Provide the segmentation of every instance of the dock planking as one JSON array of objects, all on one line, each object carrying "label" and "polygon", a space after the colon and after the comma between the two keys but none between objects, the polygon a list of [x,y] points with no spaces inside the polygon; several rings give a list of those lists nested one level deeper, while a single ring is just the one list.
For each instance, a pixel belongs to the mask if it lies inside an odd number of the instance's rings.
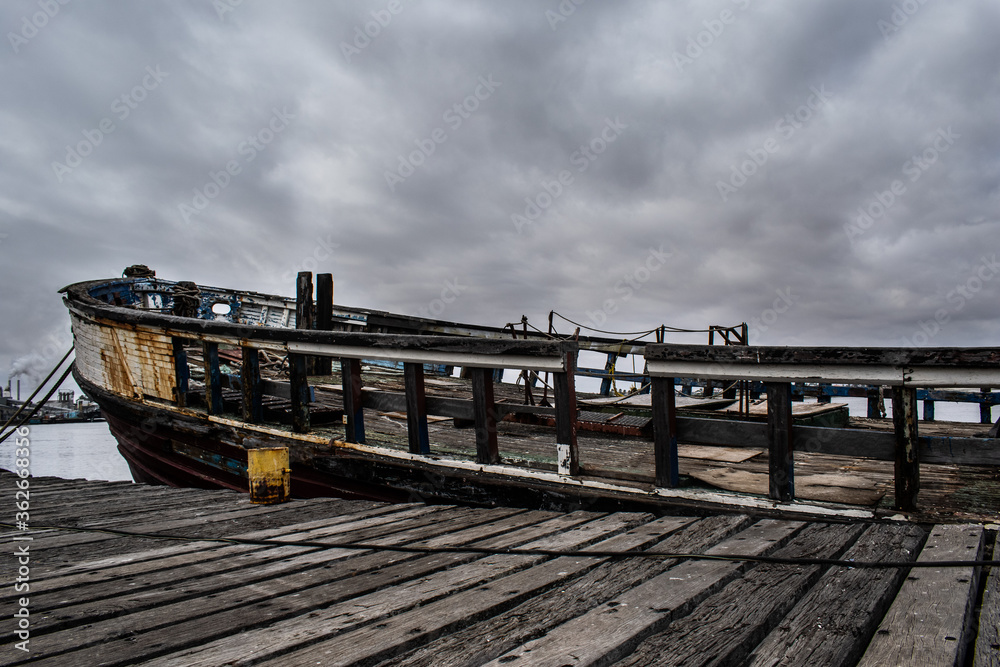
[{"label": "dock planking", "polygon": [[[14,650],[14,625],[2,626],[3,664],[50,665],[407,665],[752,665],[959,664],[966,655],[981,665],[997,665],[997,619],[1000,614],[996,575],[971,567],[873,569],[812,563],[778,564],[686,558],[611,558],[605,552],[695,553],[877,561],[937,561],[992,556],[995,533],[978,526],[796,521],[735,514],[659,517],[641,512],[552,511],[318,499],[257,507],[235,492],[32,478],[30,653]],[[54,525],[175,535],[185,540],[72,531]],[[0,601],[10,609],[19,597],[11,587],[0,592]],[[508,549],[545,549],[569,554],[503,553]],[[254,544],[221,541],[225,537],[268,541]],[[12,488],[13,475],[0,471],[0,483]],[[400,546],[427,548],[427,552],[393,551]],[[494,552],[453,551],[466,547]]]}]

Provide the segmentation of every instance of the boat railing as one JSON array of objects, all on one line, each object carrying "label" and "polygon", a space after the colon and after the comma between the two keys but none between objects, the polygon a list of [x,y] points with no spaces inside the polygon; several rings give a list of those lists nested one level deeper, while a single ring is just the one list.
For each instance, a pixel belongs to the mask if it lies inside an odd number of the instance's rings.
[{"label": "boat railing", "polygon": [[[259,350],[287,356],[293,432],[306,433],[311,430],[309,406],[312,394],[308,380],[311,357],[339,360],[345,424],[345,443],[366,443],[364,408],[406,412],[409,452],[419,455],[429,455],[428,414],[465,418],[474,423],[477,463],[500,464],[496,424],[507,413],[494,397],[494,371],[513,368],[551,373],[555,407],[545,411],[554,413],[558,470],[561,475],[579,475],[579,458],[576,434],[576,400],[574,369],[579,347],[572,341],[532,341],[443,336],[421,336],[301,330],[287,332],[291,340],[255,338],[263,331],[251,330],[248,337],[227,340],[211,335],[200,335],[205,369],[205,408],[210,415],[224,412],[219,354],[220,342],[238,345],[242,351],[240,378],[242,419],[248,424],[263,423],[263,397],[267,383],[260,377]],[[462,367],[471,383],[472,401],[427,396],[424,381],[425,364]],[[363,390],[362,359],[402,363],[405,393],[373,392]],[[189,372],[186,348],[192,337],[177,334],[173,339],[178,404],[186,404]]]},{"label": "boat railing", "polygon": [[[1000,348],[837,348],[741,346],[737,347],[649,344],[646,349],[647,370],[650,376],[657,486],[670,487],[678,485],[678,441],[767,447],[769,462],[769,497],[780,502],[794,499],[794,451],[871,457],[894,461],[895,503],[900,510],[914,510],[920,485],[919,466],[922,458],[958,463],[999,464],[1000,456],[993,438],[924,437],[918,434],[917,388],[974,387],[1000,384]],[[792,382],[861,384],[892,387],[893,432],[799,426],[792,422]],[[679,417],[676,412],[674,382],[682,378],[763,381],[767,398],[767,423],[719,422]]]}]

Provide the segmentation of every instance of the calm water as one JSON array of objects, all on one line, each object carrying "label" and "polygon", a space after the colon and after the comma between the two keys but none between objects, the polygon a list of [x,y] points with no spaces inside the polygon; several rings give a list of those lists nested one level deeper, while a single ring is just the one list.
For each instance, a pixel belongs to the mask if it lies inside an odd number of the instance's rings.
[{"label": "calm water", "polygon": [[[30,443],[31,459],[30,472],[35,476],[53,476],[67,479],[82,478],[93,480],[119,481],[132,479],[128,466],[117,450],[117,443],[104,422],[30,425],[28,439]],[[15,435],[0,444],[0,469],[15,470]]]}]

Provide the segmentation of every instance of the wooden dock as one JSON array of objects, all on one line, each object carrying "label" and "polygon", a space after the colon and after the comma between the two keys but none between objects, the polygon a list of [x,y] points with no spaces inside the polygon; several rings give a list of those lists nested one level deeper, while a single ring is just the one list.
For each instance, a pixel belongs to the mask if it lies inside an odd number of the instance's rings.
[{"label": "wooden dock", "polygon": [[[923,526],[907,523],[825,523],[754,518],[738,514],[697,517],[579,511],[564,513],[507,508],[482,509],[413,503],[394,505],[332,499],[299,500],[276,506],[251,506],[245,493],[32,477],[30,531],[4,530],[8,545],[30,545],[30,593],[4,588],[3,663],[69,667],[129,665],[687,665],[1000,665],[1000,589],[997,572],[981,567],[872,568],[829,565],[800,559],[835,559],[860,563],[994,559],[996,530],[976,524]],[[11,611],[21,596],[30,599],[30,652],[19,651]],[[784,558],[790,563],[614,555],[624,552]],[[121,536],[102,529],[169,535],[179,539]],[[2,471],[0,481],[10,491],[16,476]]]}]

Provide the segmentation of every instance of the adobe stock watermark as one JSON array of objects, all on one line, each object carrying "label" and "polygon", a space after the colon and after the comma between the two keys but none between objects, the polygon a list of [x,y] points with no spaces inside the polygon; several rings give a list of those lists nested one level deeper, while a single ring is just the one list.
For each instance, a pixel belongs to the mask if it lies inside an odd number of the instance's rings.
[{"label": "adobe stock watermark", "polygon": [[427,306],[422,306],[417,309],[418,315],[423,318],[439,317],[447,308],[447,306],[455,302],[460,295],[469,287],[465,285],[461,285],[457,277],[450,280],[445,280],[442,286],[439,297],[430,301]]},{"label": "adobe stock watermark", "polygon": [[[511,213],[511,221],[518,233],[522,233],[524,226],[532,224],[557,200],[574,181],[575,177],[570,170],[564,169],[559,172],[552,181],[541,180],[540,190],[536,195],[525,197],[525,207],[522,213]],[[570,156],[570,164],[575,166],[578,173],[584,173],[629,126],[616,116],[614,119],[606,118],[604,126],[598,134],[588,142],[579,146]]]},{"label": "adobe stock watermark", "polygon": [[333,257],[334,251],[341,246],[332,240],[333,233],[328,233],[325,238],[321,236],[316,236],[316,242],[311,252],[290,271],[284,272],[281,278],[286,284],[290,284],[294,282],[299,272],[306,271],[315,272],[322,266],[321,262],[329,262]]},{"label": "adobe stock watermark", "polygon": [[[407,154],[399,154],[396,170],[384,170],[384,176],[389,190],[394,193],[397,186],[415,173],[436,151],[437,147],[448,140],[450,134],[441,127],[436,127],[426,137],[415,139],[416,149]],[[480,108],[481,103],[489,99],[503,83],[493,79],[492,73],[484,77],[480,76],[476,87],[470,94],[447,108],[442,115],[443,120],[454,133]]]},{"label": "adobe stock watermark", "polygon": [[213,0],[212,4],[220,21],[225,21],[226,15],[235,11],[236,8],[242,5],[243,0]]},{"label": "adobe stock watermark", "polygon": [[[843,226],[849,241],[853,245],[856,238],[861,236],[874,226],[875,222],[884,218],[887,213],[908,191],[906,183],[900,179],[894,179],[886,190],[876,191],[868,203],[860,206],[852,216],[852,220]],[[937,163],[941,155],[949,150],[954,144],[956,139],[962,137],[949,126],[945,128],[938,128],[934,138],[926,148],[903,163],[901,171],[911,184],[917,182],[927,170]]]},{"label": "adobe stock watermark", "polygon": [[339,47],[346,60],[350,65],[352,57],[358,55],[371,44],[373,40],[380,36],[384,30],[392,23],[394,17],[401,13],[404,8],[401,0],[390,0],[384,9],[370,11],[371,20],[355,27],[353,33],[353,39],[350,43],[342,40]]},{"label": "adobe stock watermark", "polygon": [[7,37],[15,54],[19,53],[20,48],[25,45],[38,34],[40,30],[44,29],[54,17],[60,13],[62,7],[68,5],[71,0],[37,0],[37,4],[41,11],[35,12],[29,16],[25,15],[21,19],[18,32],[8,31]]},{"label": "adobe stock watermark", "polygon": [[617,297],[604,300],[599,309],[585,313],[592,328],[597,328],[605,324],[609,316],[617,312],[621,303],[627,302],[651,280],[654,273],[660,270],[674,254],[672,249],[664,249],[664,243],[657,248],[649,247],[646,258],[630,272],[625,274],[612,288]]},{"label": "adobe stock watermark", "polygon": [[905,347],[910,348],[920,347],[928,344],[933,338],[939,334],[943,326],[950,320],[951,316],[962,311],[967,304],[978,296],[987,283],[991,282],[1000,272],[1000,264],[997,260],[996,252],[988,256],[982,256],[979,263],[965,280],[956,284],[954,288],[947,292],[945,297],[950,307],[937,309],[931,318],[919,322],[917,328],[911,336],[902,338],[900,344]]},{"label": "adobe stock watermark", "polygon": [[[17,610],[13,615],[17,628],[14,633],[21,641],[14,644],[16,649],[29,654],[31,616],[30,601],[26,594],[30,592],[30,547],[28,543],[34,539],[28,534],[15,534],[13,540],[16,544],[13,552],[17,566],[13,587],[13,591],[22,595],[15,601]],[[30,529],[30,479],[31,453],[29,437],[30,429],[26,425],[16,428],[15,449],[15,472],[18,478],[15,483],[15,519],[17,530],[27,533]]]},{"label": "adobe stock watermark", "polygon": [[586,2],[586,0],[561,0],[557,6],[556,11],[550,10],[546,10],[545,15],[552,31],[556,31],[559,25],[567,20],[573,15],[578,7]]},{"label": "adobe stock watermark", "polygon": [[797,296],[792,294],[790,285],[775,291],[776,296],[770,308],[766,308],[757,316],[751,318],[748,323],[748,341],[756,338],[767,331],[778,321],[780,317],[792,308],[798,300]]},{"label": "adobe stock watermark", "polygon": [[[716,187],[721,200],[725,202],[748,182],[769,160],[771,156],[780,150],[781,145],[775,135],[771,135],[758,146],[749,148],[745,152],[748,157],[738,165],[731,165],[728,182],[721,180],[716,181]],[[774,127],[775,133],[785,140],[789,140],[829,103],[832,94],[825,89],[825,84],[818,87],[810,86],[811,93],[803,104],[779,118]]]},{"label": "adobe stock watermark", "polygon": [[[705,53],[725,31],[726,27],[736,23],[737,15],[731,9],[722,9],[717,18],[702,21],[703,29],[688,38],[686,47],[683,53],[674,50],[673,57],[674,63],[680,72],[683,72],[685,67],[691,65]],[[751,4],[752,0],[731,0],[736,5],[742,10],[748,9]]]},{"label": "adobe stock watermark", "polygon": [[[59,182],[63,182],[64,177],[70,174],[105,141],[105,137],[118,129],[112,117],[103,117],[94,129],[82,129],[83,139],[72,145],[66,145],[64,162],[53,161],[51,167]],[[110,109],[119,122],[125,121],[170,74],[161,70],[160,65],[145,67],[145,73],[140,82],[111,102]]]},{"label": "adobe stock watermark", "polygon": [[236,154],[242,157],[242,161],[235,159],[227,161],[225,165],[217,171],[209,170],[209,179],[202,186],[193,188],[193,195],[190,205],[182,202],[177,206],[184,223],[190,223],[193,216],[204,211],[232,182],[233,178],[242,173],[244,166],[253,162],[289,125],[289,121],[294,119],[295,115],[288,112],[286,106],[281,109],[273,108],[271,117],[265,125],[255,133],[248,136],[236,146]]},{"label": "adobe stock watermark", "polygon": [[926,4],[927,0],[903,0],[892,5],[892,11],[887,18],[881,18],[876,22],[876,26],[879,30],[883,37],[887,42]]}]

